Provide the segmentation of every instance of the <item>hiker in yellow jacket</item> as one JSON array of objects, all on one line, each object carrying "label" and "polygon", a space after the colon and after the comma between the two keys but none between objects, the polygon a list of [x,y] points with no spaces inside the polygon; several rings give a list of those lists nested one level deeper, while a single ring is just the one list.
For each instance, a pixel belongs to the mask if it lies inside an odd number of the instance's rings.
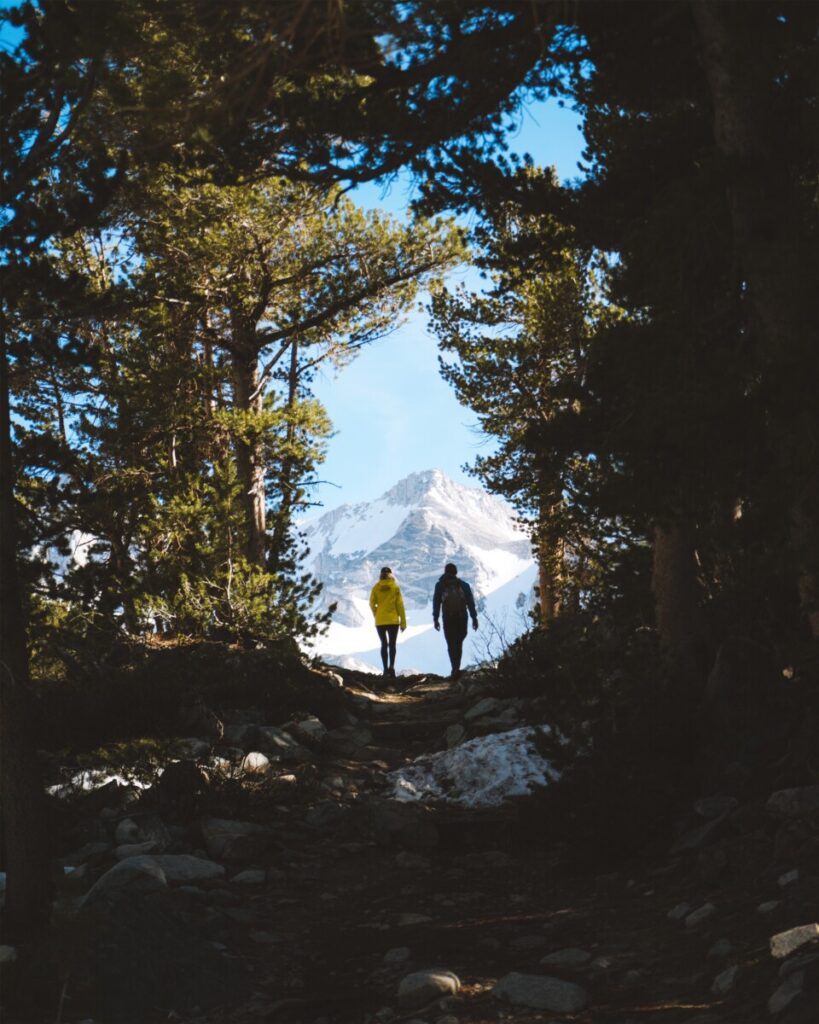
[{"label": "hiker in yellow jacket", "polygon": [[369,603],[374,615],[376,627],[381,643],[381,654],[383,666],[383,676],[395,677],[396,642],[399,626],[402,632],[406,629],[406,616],[401,591],[389,567],[385,567],[380,570],[380,580],[372,587]]}]

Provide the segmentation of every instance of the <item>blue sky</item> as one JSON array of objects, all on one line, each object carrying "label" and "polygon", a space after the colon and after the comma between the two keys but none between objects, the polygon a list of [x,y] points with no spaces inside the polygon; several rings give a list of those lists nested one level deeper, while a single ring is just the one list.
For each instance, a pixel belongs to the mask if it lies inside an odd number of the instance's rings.
[{"label": "blue sky", "polygon": [[[490,443],[479,432],[475,416],[457,402],[454,393],[438,374],[436,340],[427,332],[427,313],[418,310],[396,331],[362,351],[355,361],[334,376],[329,373],[316,379],[314,389],[332,419],[336,433],[329,443],[328,457],[317,473],[323,482],[313,490],[313,499],[327,508],[376,498],[400,479],[415,471],[438,467],[458,482],[478,483],[461,469]],[[530,104],[521,112],[519,128],[509,139],[512,151],[531,154],[537,165],[553,165],[562,180],[577,177],[583,141],[578,114],[551,101]],[[409,195],[408,181],[400,178],[387,190],[372,183],[350,192],[350,197],[363,206],[383,208],[396,217],[406,218]],[[449,277],[453,284],[470,272],[464,267]]]}]

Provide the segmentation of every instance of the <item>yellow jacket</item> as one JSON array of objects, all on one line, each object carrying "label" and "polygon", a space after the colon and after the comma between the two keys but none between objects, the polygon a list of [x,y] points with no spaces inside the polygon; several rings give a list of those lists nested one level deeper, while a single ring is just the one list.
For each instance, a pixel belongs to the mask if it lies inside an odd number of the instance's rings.
[{"label": "yellow jacket", "polygon": [[372,588],[369,600],[370,607],[375,617],[375,625],[390,625],[399,624],[402,629],[406,629],[406,616],[400,588],[394,578],[389,577],[385,579],[380,579]]}]

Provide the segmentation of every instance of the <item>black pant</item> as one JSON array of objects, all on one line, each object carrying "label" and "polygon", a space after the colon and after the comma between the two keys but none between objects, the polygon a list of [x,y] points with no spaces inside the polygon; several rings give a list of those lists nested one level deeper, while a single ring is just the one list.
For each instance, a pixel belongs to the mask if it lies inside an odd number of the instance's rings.
[{"label": "black pant", "polygon": [[391,624],[387,625],[377,625],[376,627],[381,643],[381,656],[384,670],[391,669],[394,667],[396,655],[396,644],[399,628],[399,624]]},{"label": "black pant", "polygon": [[466,613],[462,615],[449,616],[443,615],[443,629],[453,675],[457,675],[460,671],[463,643],[468,631],[468,621]]}]

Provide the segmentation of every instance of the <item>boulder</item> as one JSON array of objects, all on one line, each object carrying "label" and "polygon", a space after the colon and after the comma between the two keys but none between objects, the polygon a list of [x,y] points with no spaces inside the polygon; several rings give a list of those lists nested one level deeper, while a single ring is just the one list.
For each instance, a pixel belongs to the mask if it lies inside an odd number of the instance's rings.
[{"label": "boulder", "polygon": [[771,955],[777,959],[783,959],[791,954],[809,942],[819,940],[819,924],[811,923],[792,928],[774,935],[770,939],[770,945]]},{"label": "boulder", "polygon": [[485,697],[464,713],[464,721],[471,722],[482,717],[499,714],[503,709],[503,704],[497,698],[491,697]]},{"label": "boulder", "polygon": [[588,1004],[589,996],[585,989],[574,983],[549,976],[533,975],[511,972],[500,979],[493,988],[492,995],[497,999],[528,1008],[546,1010],[553,1013],[571,1014],[580,1011]]},{"label": "boulder", "polygon": [[156,854],[152,858],[162,870],[168,882],[172,884],[192,884],[224,877],[226,869],[221,865],[209,860],[188,854]]},{"label": "boulder", "polygon": [[260,726],[258,730],[258,748],[275,760],[302,762],[313,760],[314,756],[310,750],[300,743],[287,731],[275,726]]},{"label": "boulder", "polygon": [[159,891],[167,887],[167,877],[155,858],[148,856],[136,856],[121,861],[102,875],[86,894],[82,902],[82,906],[90,905],[106,897],[126,892],[130,893],[137,892],[141,894]]},{"label": "boulder", "polygon": [[401,981],[398,988],[398,1007],[400,1012],[404,1013],[413,1011],[424,1007],[435,1000],[448,996],[456,996],[460,989],[460,982],[457,976],[449,971],[438,969],[432,969],[416,972],[406,976]]}]

